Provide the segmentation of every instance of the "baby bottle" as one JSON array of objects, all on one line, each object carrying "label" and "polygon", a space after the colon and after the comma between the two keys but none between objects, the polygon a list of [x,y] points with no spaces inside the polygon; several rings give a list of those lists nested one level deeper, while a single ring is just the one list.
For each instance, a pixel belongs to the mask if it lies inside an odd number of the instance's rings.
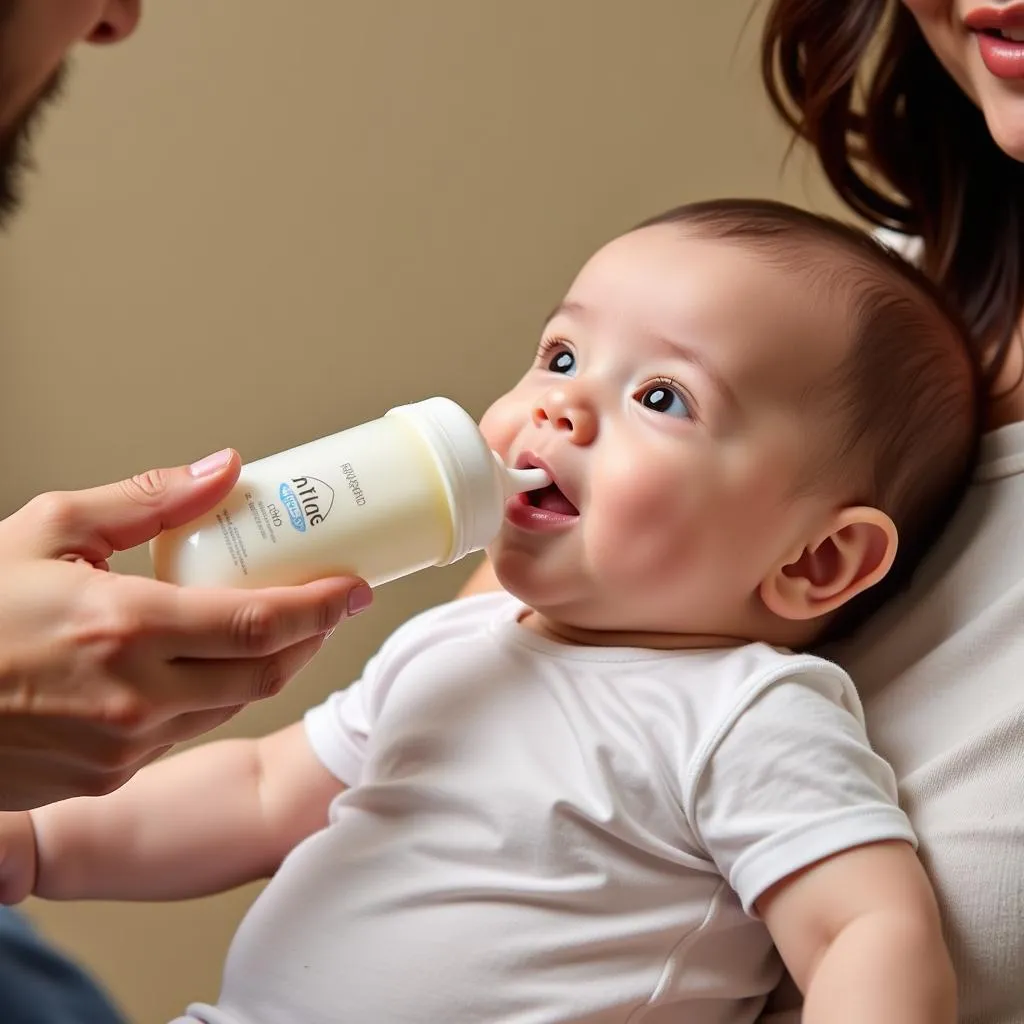
[{"label": "baby bottle", "polygon": [[433,565],[447,565],[488,545],[501,528],[506,500],[513,494],[545,487],[550,481],[542,469],[509,470],[488,446],[469,413],[447,398],[436,397],[392,409],[380,418],[243,466],[238,482],[222,504],[194,521],[160,535],[150,544],[156,578],[182,585],[246,587],[297,584],[328,576],[354,574],[376,586]]}]

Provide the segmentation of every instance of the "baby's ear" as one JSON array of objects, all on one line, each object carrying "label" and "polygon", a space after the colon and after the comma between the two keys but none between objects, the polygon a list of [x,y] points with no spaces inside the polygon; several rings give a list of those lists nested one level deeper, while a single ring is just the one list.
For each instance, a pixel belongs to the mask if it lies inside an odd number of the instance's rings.
[{"label": "baby's ear", "polygon": [[866,506],[842,508],[818,537],[776,569],[760,585],[760,596],[770,611],[786,620],[809,620],[830,613],[880,581],[891,568],[897,548],[897,530],[889,516],[877,509]]}]

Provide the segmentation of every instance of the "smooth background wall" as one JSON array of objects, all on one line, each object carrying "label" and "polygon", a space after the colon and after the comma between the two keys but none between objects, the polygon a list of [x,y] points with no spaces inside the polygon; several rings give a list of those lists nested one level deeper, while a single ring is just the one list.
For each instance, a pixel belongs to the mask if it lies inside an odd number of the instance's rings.
[{"label": "smooth background wall", "polygon": [[[584,259],[604,241],[648,215],[684,201],[722,195],[761,195],[834,211],[826,189],[799,158],[781,167],[787,140],[761,93],[755,65],[761,14],[746,0],[700,3],[675,0],[296,0],[180,0],[148,4],[139,34],[124,46],[78,54],[67,98],[47,117],[26,210],[0,248],[0,322],[3,332],[0,511],[10,512],[37,491],[102,483],[157,464],[185,462],[231,443],[249,460],[378,415],[392,404],[446,393],[477,414],[526,367],[542,321]],[[175,905],[29,904],[33,919],[102,976],[133,1020],[157,1022],[181,1010],[188,999],[216,997],[222,959],[234,927],[258,890],[250,887],[215,898]],[[279,697],[239,717],[222,734],[250,734],[278,727],[353,678],[379,641],[409,613],[449,597],[472,566],[467,563],[385,587],[371,613],[339,630],[318,662]],[[123,571],[148,571],[143,552],[116,562]]]}]

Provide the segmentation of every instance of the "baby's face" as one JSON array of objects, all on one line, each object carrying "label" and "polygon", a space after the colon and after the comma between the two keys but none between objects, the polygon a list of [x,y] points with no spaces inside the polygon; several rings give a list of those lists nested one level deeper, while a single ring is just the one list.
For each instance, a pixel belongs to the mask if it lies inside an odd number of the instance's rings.
[{"label": "baby's face", "polygon": [[502,530],[489,552],[501,583],[548,620],[585,630],[701,635],[724,638],[744,635],[762,579],[797,555],[817,525],[840,505],[839,499],[800,486],[823,438],[806,409],[808,392],[840,363],[846,344],[842,326],[808,294],[804,278],[767,265],[738,245],[690,237],[674,225],[647,228],[612,241],[587,263],[544,328],[539,353],[521,381],[487,411],[481,426],[491,445],[511,464],[544,466],[556,486],[510,502]]}]

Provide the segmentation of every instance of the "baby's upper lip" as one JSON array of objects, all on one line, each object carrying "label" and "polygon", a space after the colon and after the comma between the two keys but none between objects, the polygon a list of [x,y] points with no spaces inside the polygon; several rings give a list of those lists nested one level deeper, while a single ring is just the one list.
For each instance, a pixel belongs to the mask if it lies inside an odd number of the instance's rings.
[{"label": "baby's upper lip", "polygon": [[579,509],[579,496],[573,484],[565,479],[564,475],[555,471],[549,462],[529,449],[519,453],[514,462],[514,468],[518,469],[531,468],[539,468],[545,471],[551,480],[552,484],[564,495],[566,499]]},{"label": "baby's upper lip", "polygon": [[996,30],[1004,30],[1024,26],[1024,4],[1016,4],[1011,7],[1002,9],[988,8],[980,8],[972,11],[965,16],[964,23],[967,28],[973,31]]}]

